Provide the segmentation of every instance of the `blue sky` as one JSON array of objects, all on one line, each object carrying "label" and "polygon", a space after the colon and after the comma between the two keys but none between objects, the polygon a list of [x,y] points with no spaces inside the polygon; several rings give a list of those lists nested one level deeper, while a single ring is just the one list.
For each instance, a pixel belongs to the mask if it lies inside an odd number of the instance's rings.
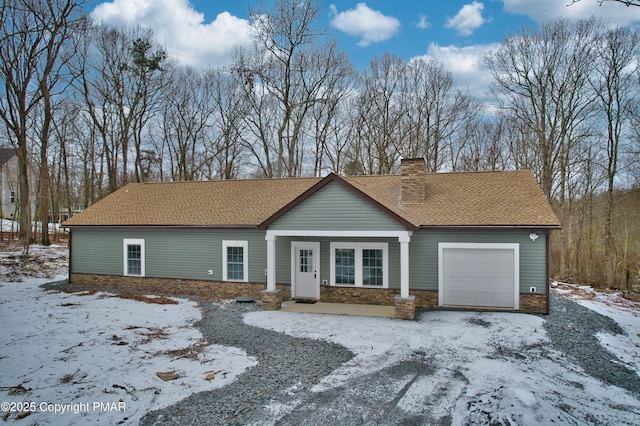
[{"label": "blue sky", "polygon": [[[322,4],[320,25],[325,26],[331,36],[335,37],[340,48],[346,51],[355,67],[361,69],[366,68],[372,59],[387,52],[397,55],[408,61],[417,57],[426,56],[440,60],[453,74],[458,85],[479,96],[484,92],[489,81],[482,63],[482,56],[493,49],[510,33],[519,31],[522,26],[533,26],[558,17],[573,19],[587,18],[594,14],[613,24],[627,26],[638,26],[640,22],[640,8],[626,6],[613,2],[606,2],[600,7],[598,0],[583,0],[568,7],[569,0],[396,0],[325,0]],[[262,4],[270,5],[273,0],[111,0],[93,3],[92,16],[97,20],[114,25],[139,25],[152,27],[159,42],[165,46],[170,55],[195,68],[228,64],[234,45],[248,45],[248,13],[249,5],[255,8]]]}]

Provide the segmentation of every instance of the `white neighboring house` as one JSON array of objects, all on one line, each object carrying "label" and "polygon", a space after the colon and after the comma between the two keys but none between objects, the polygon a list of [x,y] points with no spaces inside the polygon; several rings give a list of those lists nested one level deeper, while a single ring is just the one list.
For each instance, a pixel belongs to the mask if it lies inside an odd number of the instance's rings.
[{"label": "white neighboring house", "polygon": [[[0,208],[0,217],[15,220],[19,218],[19,209],[20,203],[19,196],[18,173],[18,158],[15,148],[0,147],[0,185],[1,189]],[[32,189],[36,182],[36,172],[30,164],[29,169],[29,181]],[[31,206],[32,218],[35,211],[35,200],[34,191],[32,191],[31,198]]]}]

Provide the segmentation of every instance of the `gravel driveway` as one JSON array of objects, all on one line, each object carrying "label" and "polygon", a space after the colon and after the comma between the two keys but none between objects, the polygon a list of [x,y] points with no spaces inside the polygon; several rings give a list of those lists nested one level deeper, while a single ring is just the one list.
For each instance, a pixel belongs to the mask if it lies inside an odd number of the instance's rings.
[{"label": "gravel driveway", "polygon": [[[283,415],[278,423],[283,425],[310,424],[450,424],[450,419],[445,412],[433,417],[422,415],[418,418],[409,417],[381,395],[396,394],[398,400],[403,394],[403,389],[385,389],[401,377],[419,377],[435,373],[429,354],[418,352],[412,358],[363,377],[348,386],[326,392],[310,392],[313,386],[355,355],[340,345],[323,341],[293,337],[244,324],[242,318],[245,313],[260,309],[258,304],[231,303],[222,307],[214,303],[202,302],[203,319],[196,324],[209,343],[241,348],[258,360],[258,365],[248,370],[229,386],[211,391],[197,393],[169,407],[149,413],[140,422],[145,425],[220,424],[261,424],[267,406],[293,406],[297,408]],[[624,333],[614,321],[563,297],[551,294],[551,314],[543,317],[551,345],[542,345],[526,349],[526,353],[497,352],[494,356],[516,359],[547,357],[556,360],[560,357],[568,357],[588,374],[607,384],[618,386],[640,396],[640,377],[617,361],[613,355],[604,349],[595,336],[599,332],[618,334]],[[450,376],[449,387],[464,386],[466,378],[463,373],[454,371]],[[56,288],[70,286],[57,282]],[[290,404],[295,401],[305,401],[300,404]],[[405,390],[412,384],[407,382]]]},{"label": "gravel driveway", "polygon": [[[377,401],[378,396],[395,392],[397,400],[404,394],[402,389],[386,389],[400,377],[411,375],[415,377],[433,373],[428,354],[416,353],[414,358],[371,374],[346,387],[335,389],[330,392],[309,392],[310,388],[320,379],[351,358],[352,354],[340,346],[322,341],[296,338],[243,324],[242,315],[259,307],[253,305],[233,304],[224,309],[208,303],[203,310],[203,320],[197,325],[208,340],[218,344],[240,347],[259,360],[259,364],[245,373],[232,385],[215,391],[196,394],[168,408],[147,414],[143,419],[142,424],[259,424],[265,406],[276,401],[284,404],[301,398],[305,402],[278,422],[283,425],[312,424],[447,424],[451,421],[446,415],[432,418],[411,418],[394,404],[382,399]],[[530,348],[532,354],[504,353],[495,355],[504,357],[551,356],[549,351],[554,350],[569,356],[589,374],[603,381],[637,393],[640,388],[640,379],[635,373],[615,361],[614,356],[604,349],[595,337],[596,333],[603,331],[615,334],[624,333],[614,321],[565,298],[551,295],[551,314],[545,317],[547,331],[553,345]],[[465,380],[463,372],[453,372],[452,386]],[[317,410],[319,406],[334,408],[329,410]],[[326,418],[327,411],[333,414],[333,418]]]}]

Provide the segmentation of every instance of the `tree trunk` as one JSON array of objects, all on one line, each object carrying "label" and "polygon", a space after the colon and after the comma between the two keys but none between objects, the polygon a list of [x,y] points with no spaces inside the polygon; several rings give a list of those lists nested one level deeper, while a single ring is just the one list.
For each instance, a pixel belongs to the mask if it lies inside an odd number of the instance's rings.
[{"label": "tree trunk", "polygon": [[605,279],[608,288],[616,288],[616,268],[615,249],[613,241],[612,228],[613,198],[613,192],[612,181],[611,181],[606,195],[605,218],[605,233],[604,237],[605,251],[605,271],[606,275]]},{"label": "tree trunk", "polygon": [[28,162],[26,140],[26,133],[23,133],[25,141],[20,141],[17,151],[18,153],[19,182],[20,210],[20,223],[19,238],[23,241],[25,253],[28,253],[28,248],[31,241],[31,201],[29,185]]}]

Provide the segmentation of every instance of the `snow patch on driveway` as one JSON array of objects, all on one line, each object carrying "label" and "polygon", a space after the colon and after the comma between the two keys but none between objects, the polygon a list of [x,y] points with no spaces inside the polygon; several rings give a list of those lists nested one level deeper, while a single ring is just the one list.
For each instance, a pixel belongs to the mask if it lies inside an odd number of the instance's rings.
[{"label": "snow patch on driveway", "polygon": [[[353,416],[339,421],[417,421],[422,423],[485,424],[530,424],[597,423],[636,424],[640,416],[640,401],[628,391],[605,384],[590,376],[560,353],[551,348],[542,317],[517,313],[465,312],[432,311],[422,313],[416,322],[379,318],[276,312],[254,312],[245,315],[245,323],[297,336],[324,340],[344,345],[357,355],[313,388],[314,395],[303,401],[293,401],[289,407],[270,407],[275,416],[265,423],[295,424],[298,419],[330,419],[338,412]],[[369,408],[377,405],[385,408],[377,414]],[[350,398],[350,390],[357,389],[357,397]],[[276,413],[287,413],[286,418],[278,418]]]}]

